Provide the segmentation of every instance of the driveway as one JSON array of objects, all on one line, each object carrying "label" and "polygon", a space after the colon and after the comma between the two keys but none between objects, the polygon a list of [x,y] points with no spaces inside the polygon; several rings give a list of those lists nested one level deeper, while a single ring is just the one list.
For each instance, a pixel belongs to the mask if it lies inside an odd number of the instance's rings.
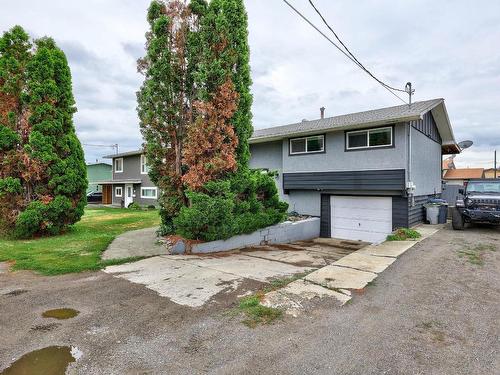
[{"label": "driveway", "polygon": [[[226,313],[234,302],[236,295],[197,307],[180,305],[139,284],[101,272],[51,277],[38,276],[28,272],[0,273],[0,369],[26,352],[53,345],[75,345],[82,353],[81,358],[70,365],[70,369],[80,374],[216,374],[282,373],[289,374],[498,374],[500,369],[500,234],[497,228],[474,227],[462,232],[454,232],[448,228],[417,244],[402,255],[368,286],[356,292],[350,303],[341,307],[336,300],[325,299],[311,305],[307,313],[295,318],[287,316],[281,321],[251,329],[241,323],[242,317]],[[80,311],[79,315],[71,319],[58,321],[40,317],[43,311],[58,307],[70,307]],[[235,293],[247,283],[256,282],[245,279]]]}]

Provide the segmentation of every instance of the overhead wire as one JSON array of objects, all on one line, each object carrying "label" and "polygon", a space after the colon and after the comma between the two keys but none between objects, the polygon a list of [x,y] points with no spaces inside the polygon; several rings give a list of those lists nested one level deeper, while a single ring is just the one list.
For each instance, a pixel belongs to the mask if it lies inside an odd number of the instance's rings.
[{"label": "overhead wire", "polygon": [[287,0],[282,1],[288,6],[307,23],[312,27],[331,44],[338,50],[346,57],[376,81],[391,94],[404,103],[409,104],[393,91],[407,92],[404,90],[394,88],[386,84],[382,81],[377,78],[367,69],[363,66],[338,37],[337,35],[329,25],[321,14],[310,0],[309,1],[313,7],[328,27],[334,34],[337,39],[346,50],[346,52],[311,21],[306,17]]}]

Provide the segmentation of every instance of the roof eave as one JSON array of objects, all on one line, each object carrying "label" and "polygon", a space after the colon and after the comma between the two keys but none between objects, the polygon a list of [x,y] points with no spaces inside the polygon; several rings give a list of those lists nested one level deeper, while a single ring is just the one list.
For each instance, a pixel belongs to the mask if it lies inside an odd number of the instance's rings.
[{"label": "roof eave", "polygon": [[321,128],[310,130],[294,132],[290,132],[285,134],[274,135],[259,137],[254,137],[249,139],[249,144],[254,144],[275,141],[297,136],[303,136],[316,134],[321,133],[326,133],[338,131],[348,130],[352,130],[382,125],[389,125],[422,119],[420,115],[414,115],[410,116],[403,117],[387,120],[381,120],[348,125],[328,128]]}]

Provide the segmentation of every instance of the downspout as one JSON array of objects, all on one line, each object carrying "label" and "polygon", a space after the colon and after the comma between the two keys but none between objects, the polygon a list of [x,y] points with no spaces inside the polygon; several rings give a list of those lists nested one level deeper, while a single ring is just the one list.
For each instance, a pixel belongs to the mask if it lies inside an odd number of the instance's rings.
[{"label": "downspout", "polygon": [[412,180],[411,157],[411,153],[412,149],[411,144],[411,129],[412,127],[411,122],[409,122],[407,128],[408,133],[407,138],[407,145],[408,143],[407,152],[408,152],[407,159],[407,178],[406,189],[408,197],[410,201],[410,206],[413,207],[415,206],[414,192]]}]

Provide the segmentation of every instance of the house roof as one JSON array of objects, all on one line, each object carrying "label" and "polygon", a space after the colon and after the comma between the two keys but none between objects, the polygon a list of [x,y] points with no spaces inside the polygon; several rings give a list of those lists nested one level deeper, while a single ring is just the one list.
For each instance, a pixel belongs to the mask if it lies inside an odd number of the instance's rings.
[{"label": "house roof", "polygon": [[111,159],[119,157],[131,156],[135,155],[139,155],[143,153],[143,149],[139,149],[137,150],[129,151],[120,153],[107,155],[103,156],[103,158],[107,159]]},{"label": "house roof", "polygon": [[448,180],[457,179],[461,180],[464,179],[472,179],[483,178],[484,174],[484,169],[482,168],[463,168],[461,169],[451,169],[447,170],[446,175],[445,173],[444,179]]},{"label": "house roof", "polygon": [[283,139],[292,136],[305,135],[336,130],[363,128],[369,126],[374,126],[392,123],[398,123],[418,120],[422,119],[424,114],[431,111],[443,141],[443,148],[448,147],[450,151],[461,152],[456,144],[444,103],[444,99],[440,98],[430,100],[415,102],[410,105],[402,105],[366,111],[319,119],[263,129],[256,129],[250,139],[250,143],[257,143]]}]

